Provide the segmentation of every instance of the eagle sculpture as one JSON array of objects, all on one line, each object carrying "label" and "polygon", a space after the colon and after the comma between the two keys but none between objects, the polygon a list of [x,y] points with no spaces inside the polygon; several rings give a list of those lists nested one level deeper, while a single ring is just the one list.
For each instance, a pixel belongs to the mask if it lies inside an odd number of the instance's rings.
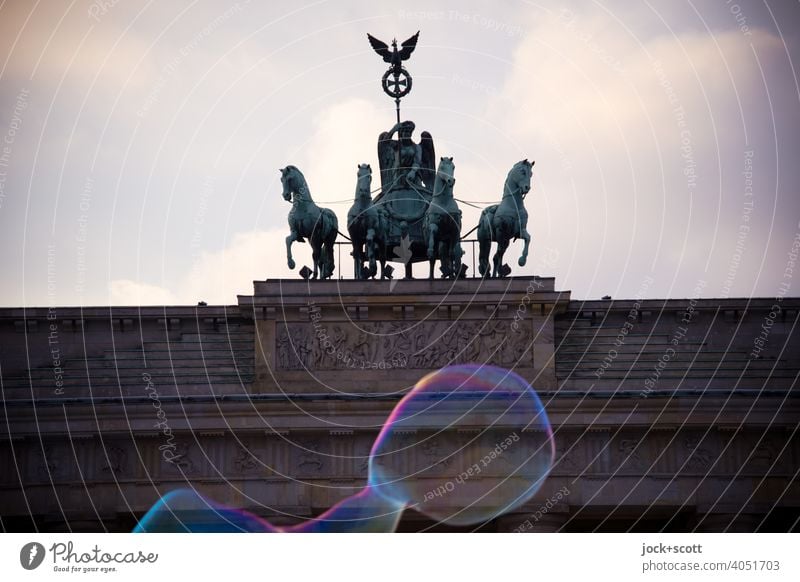
[{"label": "eagle sculpture", "polygon": [[415,49],[420,31],[405,41],[401,45],[402,49],[398,50],[396,39],[393,39],[391,51],[387,44],[369,34],[367,34],[370,43],[375,52],[383,58],[383,60],[391,65],[392,69],[398,73],[402,67],[401,63],[409,58]]}]

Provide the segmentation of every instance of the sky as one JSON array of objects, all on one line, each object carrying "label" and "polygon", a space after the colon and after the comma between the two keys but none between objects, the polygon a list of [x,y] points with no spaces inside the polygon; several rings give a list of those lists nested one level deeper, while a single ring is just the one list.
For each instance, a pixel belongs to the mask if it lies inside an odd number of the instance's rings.
[{"label": "sky", "polygon": [[[286,1],[6,1],[0,4],[0,242],[2,249],[1,306],[191,304],[235,304],[237,294],[251,294],[253,280],[300,276],[287,268],[284,242],[290,205],[282,199],[279,169],[290,163],[303,170],[316,203],[336,211],[343,232],[360,162],[377,168],[376,139],[395,123],[394,103],[379,87],[386,64],[371,50],[365,34],[402,41],[420,29],[419,45],[406,66],[415,80],[400,113],[433,135],[437,155],[455,158],[455,197],[481,207],[499,201],[507,172],[519,159],[535,160],[532,189],[526,200],[532,244],[527,266],[516,266],[522,241],[511,244],[507,260],[516,275],[555,276],[557,289],[571,290],[573,299],[719,297],[799,295],[800,273],[791,260],[800,238],[800,88],[798,81],[800,6],[797,2],[701,1],[464,2]],[[480,209],[462,203],[464,232],[476,225]],[[311,262],[308,246],[294,244],[298,267]],[[345,248],[338,268],[347,277],[353,272]]]}]

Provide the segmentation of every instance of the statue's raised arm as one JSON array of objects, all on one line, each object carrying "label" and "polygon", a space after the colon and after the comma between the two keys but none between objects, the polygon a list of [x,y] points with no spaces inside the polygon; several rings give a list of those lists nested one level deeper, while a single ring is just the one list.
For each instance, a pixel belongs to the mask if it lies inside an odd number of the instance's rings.
[{"label": "statue's raised arm", "polygon": [[[388,132],[381,133],[378,140],[378,156],[381,175],[382,190],[385,192],[393,189],[407,187],[424,187],[428,190],[432,189],[435,176],[435,153],[432,136],[427,132],[423,132],[421,142],[416,144],[412,138],[415,125],[413,121],[404,121],[394,125]],[[396,132],[398,135],[397,139],[393,139]]]}]

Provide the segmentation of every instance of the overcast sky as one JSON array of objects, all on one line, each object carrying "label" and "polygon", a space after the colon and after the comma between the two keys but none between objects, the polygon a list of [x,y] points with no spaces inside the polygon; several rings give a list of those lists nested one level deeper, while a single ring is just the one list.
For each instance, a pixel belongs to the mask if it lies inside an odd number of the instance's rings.
[{"label": "overcast sky", "polygon": [[[289,206],[280,196],[279,168],[294,163],[305,173],[315,202],[335,209],[343,231],[359,163],[377,165],[376,137],[394,124],[393,102],[381,92],[380,78],[387,67],[368,45],[365,34],[402,41],[421,29],[419,44],[407,66],[414,78],[413,92],[403,100],[402,115],[433,135],[438,155],[454,156],[457,198],[482,203],[499,200],[506,172],[520,158],[535,160],[533,189],[526,200],[533,249],[527,267],[518,269],[519,241],[508,252],[515,273],[551,276],[575,298],[775,296],[787,281],[798,296],[800,274],[786,278],[788,255],[800,230],[800,93],[798,86],[800,7],[797,2],[450,2],[303,2],[77,0],[73,2],[5,1],[0,7],[0,229],[3,256],[0,306],[66,305],[236,303],[236,294],[251,293],[253,279],[299,276],[287,268],[284,247]],[[463,204],[465,232],[477,223],[478,210]],[[298,266],[311,263],[305,245],[295,245]]]}]

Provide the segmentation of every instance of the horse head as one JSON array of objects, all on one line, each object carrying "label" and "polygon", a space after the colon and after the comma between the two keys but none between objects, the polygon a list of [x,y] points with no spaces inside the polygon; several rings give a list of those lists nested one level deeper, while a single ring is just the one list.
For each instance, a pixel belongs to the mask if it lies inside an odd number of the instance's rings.
[{"label": "horse head", "polygon": [[371,198],[371,191],[372,171],[369,164],[359,164],[357,174],[356,198],[362,197]]},{"label": "horse head", "polygon": [[437,170],[436,178],[440,180],[448,187],[452,187],[455,183],[454,170],[455,168],[452,157],[441,157]]},{"label": "horse head", "polygon": [[305,178],[303,177],[303,173],[294,166],[286,166],[285,168],[281,168],[281,184],[283,184],[283,199],[288,202],[292,202],[292,194],[300,194],[305,188]]},{"label": "horse head", "polygon": [[504,189],[503,197],[520,195],[525,196],[530,190],[530,186],[532,174],[532,168],[535,162],[530,162],[526,159],[516,163],[509,172],[507,177]]}]

